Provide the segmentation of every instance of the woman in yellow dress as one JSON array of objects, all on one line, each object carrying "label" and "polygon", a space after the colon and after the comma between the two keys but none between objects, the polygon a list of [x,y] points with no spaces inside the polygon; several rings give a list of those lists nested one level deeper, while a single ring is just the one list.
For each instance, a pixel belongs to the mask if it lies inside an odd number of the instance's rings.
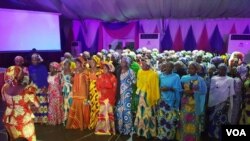
[{"label": "woman in yellow dress", "polygon": [[97,119],[99,111],[100,104],[99,103],[99,97],[100,95],[98,91],[97,90],[96,83],[97,79],[102,73],[101,69],[99,68],[100,66],[100,58],[95,55],[94,55],[89,62],[90,66],[89,76],[90,82],[89,93],[89,97],[91,105],[90,112],[90,123],[88,127],[90,129],[95,129],[97,122],[98,119]]},{"label": "woman in yellow dress", "polygon": [[142,136],[148,139],[152,138],[157,136],[156,131],[156,118],[155,107],[160,97],[159,82],[158,74],[152,68],[151,70],[151,65],[150,60],[146,59],[142,61],[142,69],[138,71],[137,82],[137,90],[136,92],[139,96],[139,102],[135,119],[134,127],[136,132],[138,136]]}]

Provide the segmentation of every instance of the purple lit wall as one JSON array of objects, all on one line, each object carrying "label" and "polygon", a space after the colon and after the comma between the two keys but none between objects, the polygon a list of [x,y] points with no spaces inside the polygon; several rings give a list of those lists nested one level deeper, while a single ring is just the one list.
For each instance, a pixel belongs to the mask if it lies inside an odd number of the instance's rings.
[{"label": "purple lit wall", "polygon": [[52,51],[61,50],[60,39],[59,18],[58,14],[42,12],[25,11],[19,10],[0,9],[0,52],[29,51],[33,48],[35,48],[40,51]]}]

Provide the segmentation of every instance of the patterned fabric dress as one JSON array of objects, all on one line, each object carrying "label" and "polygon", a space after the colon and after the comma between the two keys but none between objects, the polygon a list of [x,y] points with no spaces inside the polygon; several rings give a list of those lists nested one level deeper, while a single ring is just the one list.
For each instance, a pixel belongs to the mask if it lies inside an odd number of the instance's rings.
[{"label": "patterned fabric dress", "polygon": [[227,124],[231,122],[232,113],[231,115],[233,108],[233,95],[235,95],[234,84],[234,79],[230,77],[226,76],[213,76],[211,80],[210,91],[209,96],[208,107],[209,120],[208,131],[208,135],[212,138],[221,139],[221,126]]},{"label": "patterned fabric dress", "polygon": [[120,99],[117,104],[116,107],[116,118],[118,121],[117,129],[121,134],[128,135],[132,130],[132,124],[133,126],[132,117],[131,104],[132,94],[133,92],[132,85],[135,84],[136,79],[135,78],[134,72],[131,70],[129,70],[123,74],[121,74],[120,79],[120,85],[121,83],[120,90]]},{"label": "patterned fabric dress", "polygon": [[159,83],[158,74],[152,70],[145,71],[143,70],[139,70],[137,80],[137,94],[139,94],[139,103],[137,109],[137,111],[134,124],[135,132],[136,132],[138,136],[142,136],[148,139],[153,138],[151,137],[156,137],[157,134],[156,129],[156,124],[155,105],[157,101],[158,101],[160,97],[159,90]]},{"label": "patterned fabric dress", "polygon": [[97,79],[101,74],[102,72],[100,71],[98,71],[95,73],[90,72],[89,77],[90,81],[89,92],[89,98],[91,103],[90,106],[91,104],[90,119],[90,123],[88,128],[91,129],[95,129],[97,122],[98,119],[97,119],[99,111],[100,106],[99,99],[100,95],[98,91],[97,90],[96,83]]},{"label": "patterned fabric dress", "polygon": [[97,88],[100,92],[101,95],[99,100],[100,104],[100,109],[98,115],[98,119],[95,130],[95,134],[100,135],[107,135],[116,134],[115,128],[114,115],[113,109],[115,104],[115,97],[116,93],[117,81],[115,75],[109,73],[107,74],[103,74],[98,78],[97,83]]},{"label": "patterned fabric dress", "polygon": [[69,74],[62,74],[62,87],[63,85],[62,92],[64,100],[64,118],[63,122],[64,120],[64,125],[65,125],[68,118],[68,116],[69,110],[72,104],[72,88],[71,79],[73,77]]},{"label": "patterned fabric dress", "polygon": [[90,107],[88,101],[87,103],[88,93],[88,88],[89,84],[88,77],[88,73],[86,72],[80,72],[82,73],[77,73],[74,75],[74,79],[72,88],[73,96],[73,101],[71,106],[69,112],[68,120],[66,126],[67,129],[76,129],[80,128],[82,130],[87,128],[89,124],[90,114],[89,116],[90,110],[89,112]]},{"label": "patterned fabric dress", "polygon": [[165,87],[170,88],[170,87],[174,89],[174,91],[161,91],[161,98],[158,104],[157,105],[157,121],[158,125],[157,129],[158,133],[157,137],[161,140],[171,140],[175,139],[176,135],[176,128],[178,124],[179,118],[180,95],[181,87],[180,77],[177,74],[173,73],[167,75],[163,73],[162,72],[159,76],[160,80],[160,87]]},{"label": "patterned fabric dress", "polygon": [[49,104],[48,115],[48,123],[51,125],[55,125],[63,123],[64,118],[63,107],[63,99],[61,91],[60,79],[61,75],[62,74],[58,73],[57,74],[53,76],[49,75],[48,78],[48,84],[49,82],[48,91]]},{"label": "patterned fabric dress", "polygon": [[199,140],[202,130],[201,126],[205,123],[201,120],[203,115],[204,115],[204,109],[205,99],[207,91],[207,89],[205,81],[200,76],[196,75],[192,76],[190,75],[186,75],[181,78],[181,82],[184,90],[192,90],[195,92],[192,94],[183,93],[183,95],[181,100],[181,104],[180,125],[180,140],[185,141],[195,141]]},{"label": "patterned fabric dress", "polygon": [[36,141],[36,139],[35,128],[33,118],[34,120],[34,116],[30,108],[29,104],[34,103],[38,103],[38,101],[36,95],[37,87],[34,85],[29,85],[25,87],[23,91],[21,91],[21,94],[13,96],[8,95],[6,92],[6,86],[8,85],[4,85],[2,89],[2,94],[7,106],[3,117],[3,123],[4,123],[7,130],[11,135],[14,139],[21,137],[25,138],[29,141]]},{"label": "patterned fabric dress", "polygon": [[48,72],[46,67],[42,64],[37,64],[39,65],[33,65],[29,66],[29,72],[31,81],[36,85],[37,85],[38,89],[39,89],[37,94],[36,95],[39,101],[40,105],[40,106],[37,111],[34,112],[35,118],[35,123],[43,123],[43,124],[48,122],[48,97],[47,93],[44,93],[40,90],[43,88],[47,88],[48,86],[47,77],[48,79]]},{"label": "patterned fabric dress", "polygon": [[240,124],[247,125],[249,125],[250,123],[250,79],[247,79],[244,84],[245,92],[245,94],[243,100],[243,107],[241,115]]}]

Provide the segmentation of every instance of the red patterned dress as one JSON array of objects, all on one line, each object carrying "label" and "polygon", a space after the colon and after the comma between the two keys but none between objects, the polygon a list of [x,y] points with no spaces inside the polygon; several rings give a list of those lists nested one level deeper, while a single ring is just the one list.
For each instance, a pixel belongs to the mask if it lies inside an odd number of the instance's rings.
[{"label": "red patterned dress", "polygon": [[4,101],[5,101],[7,106],[3,117],[3,124],[4,122],[6,128],[10,134],[14,139],[21,137],[25,138],[29,141],[36,141],[36,137],[34,123],[34,116],[31,110],[30,105],[31,103],[38,105],[38,98],[37,100],[36,95],[37,87],[34,85],[30,85],[26,86],[23,90],[20,91],[20,94],[13,96],[7,94],[8,84],[5,84],[2,89],[2,93]]},{"label": "red patterned dress", "polygon": [[102,74],[97,80],[97,88],[100,92],[101,95],[99,99],[100,104],[100,108],[98,116],[98,119],[95,131],[95,134],[100,135],[108,135],[115,134],[115,133],[114,114],[113,109],[115,102],[115,98],[117,83],[116,77],[113,74],[110,73],[106,74]]},{"label": "red patterned dress", "polygon": [[62,91],[61,93],[62,88],[60,84],[60,73],[56,73],[58,74],[51,76],[50,74],[48,77],[48,84],[49,82],[48,91],[49,104],[48,115],[48,124],[53,125],[55,125],[63,123],[64,119],[63,104],[63,100]]}]

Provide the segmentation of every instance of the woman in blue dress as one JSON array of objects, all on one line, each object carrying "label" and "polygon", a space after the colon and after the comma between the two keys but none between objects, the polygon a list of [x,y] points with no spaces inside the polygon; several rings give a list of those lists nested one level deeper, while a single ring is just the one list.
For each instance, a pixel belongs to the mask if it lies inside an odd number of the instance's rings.
[{"label": "woman in blue dress", "polygon": [[39,54],[35,53],[36,54],[33,54],[31,58],[32,60],[32,65],[29,66],[29,69],[30,79],[38,88],[39,89],[37,94],[36,95],[40,104],[38,110],[34,111],[35,117],[35,123],[39,123],[43,124],[47,123],[48,119],[48,100],[46,92],[48,85],[47,79],[48,77],[48,71],[46,67],[42,63],[43,60]]},{"label": "woman in blue dress", "polygon": [[183,141],[194,141],[199,140],[200,136],[201,133],[203,129],[201,128],[204,123],[203,118],[204,118],[205,100],[207,92],[207,87],[205,82],[203,78],[199,76],[198,75],[197,73],[199,69],[199,64],[195,62],[191,62],[188,67],[188,75],[186,75],[181,78],[181,82],[183,89],[183,94],[181,99],[180,118],[180,140]]},{"label": "woman in blue dress", "polygon": [[131,101],[132,99],[133,87],[131,86],[135,85],[136,81],[135,75],[133,71],[134,70],[129,69],[129,68],[131,61],[129,57],[123,57],[121,61],[121,66],[120,85],[120,98],[117,104],[116,109],[117,126],[117,130],[118,130],[120,134],[129,135],[132,130],[132,124],[133,126],[132,118]]},{"label": "woman in blue dress", "polygon": [[161,140],[171,140],[175,139],[176,133],[176,129],[178,122],[179,116],[178,111],[179,113],[180,99],[180,93],[182,89],[181,86],[180,78],[178,74],[172,72],[174,67],[174,65],[172,62],[168,62],[161,65],[161,71],[159,75],[160,87],[161,93],[157,108],[157,121],[158,125],[157,132],[158,130],[158,135],[157,137]]}]

